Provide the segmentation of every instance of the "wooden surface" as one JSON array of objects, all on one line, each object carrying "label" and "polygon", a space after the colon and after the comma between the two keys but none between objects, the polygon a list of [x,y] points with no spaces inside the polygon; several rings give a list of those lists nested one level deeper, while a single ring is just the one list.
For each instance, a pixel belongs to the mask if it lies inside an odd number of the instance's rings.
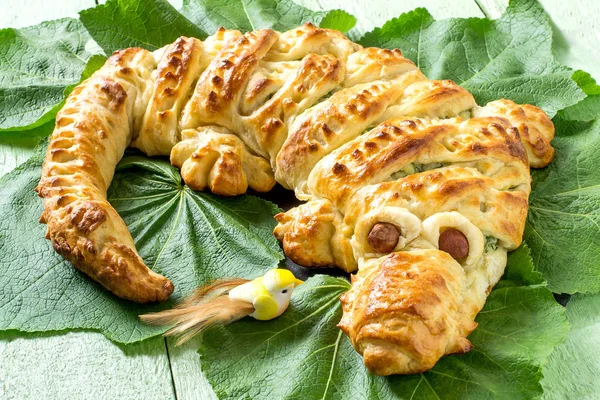
[{"label": "wooden surface", "polygon": [[154,338],[130,346],[117,346],[98,333],[86,332],[71,332],[59,334],[23,334],[14,332],[0,334],[0,399],[144,399],[149,398],[158,400],[174,398],[169,362],[162,338]]},{"label": "wooden surface", "polygon": [[[197,341],[180,348],[161,338],[155,338],[130,346],[117,346],[99,333],[78,331],[66,333],[23,334],[16,332],[0,332],[0,399],[174,399],[211,399],[215,397],[200,371],[199,356],[195,351]],[[600,40],[600,2],[593,0],[564,1],[558,0],[541,0],[555,25],[556,53],[559,60],[572,67],[586,70],[596,77],[600,77],[600,65],[596,47]],[[342,8],[356,16],[362,29],[367,30],[383,24],[386,20],[417,7],[425,7],[438,19],[453,17],[498,17],[502,12],[509,0],[405,0],[399,1],[377,0],[297,0],[300,4],[313,9]],[[21,27],[36,24],[45,20],[77,15],[78,10],[95,6],[94,0],[62,0],[49,2],[45,0],[2,0],[2,11],[0,15],[0,27]],[[9,171],[28,157],[37,140],[33,138],[20,138],[8,143],[0,141],[0,175]],[[175,7],[181,6],[181,0],[174,0]]]}]

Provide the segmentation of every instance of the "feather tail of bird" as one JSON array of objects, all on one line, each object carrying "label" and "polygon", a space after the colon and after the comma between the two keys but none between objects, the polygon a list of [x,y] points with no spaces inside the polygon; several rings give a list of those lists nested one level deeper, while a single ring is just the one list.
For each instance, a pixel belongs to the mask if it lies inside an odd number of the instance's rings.
[{"label": "feather tail of bird", "polygon": [[252,304],[248,302],[229,298],[228,294],[230,290],[249,281],[244,279],[232,279],[230,280],[221,280],[198,288],[195,292],[174,308],[155,313],[140,315],[140,319],[146,323],[154,325],[174,325],[171,329],[166,332],[165,336],[177,336],[177,345],[181,345],[204,330],[214,326],[223,326],[236,321],[255,312]]}]

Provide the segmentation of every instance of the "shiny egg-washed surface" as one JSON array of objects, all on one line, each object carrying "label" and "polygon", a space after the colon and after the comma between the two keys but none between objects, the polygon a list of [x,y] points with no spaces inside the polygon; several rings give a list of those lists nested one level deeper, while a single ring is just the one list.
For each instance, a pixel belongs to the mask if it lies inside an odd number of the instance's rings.
[{"label": "shiny egg-washed surface", "polygon": [[[153,53],[136,47],[115,52],[101,69],[74,90],[57,117],[37,191],[44,200],[43,221],[54,249],[117,296],[139,302],[162,301],[174,291],[171,281],[149,270],[139,256],[126,226],[105,197],[117,163],[129,145],[149,155],[168,155],[189,187],[228,196],[242,194],[249,188],[266,193],[278,182],[308,202],[278,215],[275,233],[288,257],[304,266],[336,265],[354,274],[352,289],[341,298],[344,314],[340,325],[373,374],[414,373],[430,369],[442,355],[467,351],[472,347],[466,337],[476,326],[474,319],[506,266],[506,252],[519,246],[522,239],[530,189],[529,166],[542,167],[552,161],[554,128],[548,117],[537,107],[500,99],[480,108],[471,94],[451,81],[430,81],[398,50],[362,48],[338,32],[307,25],[282,33],[264,29],[245,34],[221,29],[204,41],[183,37]],[[442,233],[451,228],[466,256],[457,260],[440,248]],[[382,237],[377,240],[393,250],[380,254],[371,247],[374,225],[382,226],[378,232],[397,233],[390,247]]]}]

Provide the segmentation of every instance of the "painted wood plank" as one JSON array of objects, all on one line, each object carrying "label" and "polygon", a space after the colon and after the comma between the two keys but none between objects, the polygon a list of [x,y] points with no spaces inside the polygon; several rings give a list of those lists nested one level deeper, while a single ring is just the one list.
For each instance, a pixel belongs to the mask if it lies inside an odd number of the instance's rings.
[{"label": "painted wood plank", "polygon": [[4,28],[9,27],[18,28],[37,24],[43,21],[51,20],[66,17],[77,17],[79,11],[86,8],[92,7],[96,4],[94,0],[63,0],[55,1],[33,0],[2,0],[2,11],[0,14],[0,28]]},{"label": "painted wood plank", "polygon": [[200,367],[200,356],[197,351],[200,344],[201,338],[196,337],[182,346],[175,346],[175,341],[171,339],[167,340],[172,373],[175,390],[178,400],[194,400],[198,399],[207,400],[216,400],[217,398],[212,388],[203,374]]},{"label": "painted wood plank", "polygon": [[126,346],[117,346],[99,333],[89,332],[80,332],[33,334],[23,334],[13,331],[0,333],[0,398],[5,400],[42,399],[129,399],[133,400],[142,399],[170,400],[175,398],[171,380],[170,369],[163,338],[156,338]]},{"label": "painted wood plank", "polygon": [[[542,5],[552,20],[554,33],[554,49],[557,59],[562,63],[576,69],[583,69],[591,74],[600,82],[600,56],[597,48],[600,41],[600,1],[592,0],[580,1],[546,0],[539,0]],[[481,8],[488,17],[496,18],[502,14],[508,4],[508,0],[477,0]]]}]

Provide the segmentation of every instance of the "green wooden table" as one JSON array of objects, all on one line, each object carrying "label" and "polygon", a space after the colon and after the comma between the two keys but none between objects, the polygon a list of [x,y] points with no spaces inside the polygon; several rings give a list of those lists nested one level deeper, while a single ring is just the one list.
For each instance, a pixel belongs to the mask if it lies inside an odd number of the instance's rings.
[{"label": "green wooden table", "polygon": [[[155,338],[129,346],[116,345],[99,333],[81,331],[34,334],[15,332],[0,333],[0,399],[210,399],[216,397],[200,371],[199,356],[195,351],[199,344],[193,341],[184,347],[175,347],[171,341]],[[541,0],[542,4],[552,19],[555,30],[555,54],[563,64],[589,71],[596,79],[600,78],[600,65],[596,47],[600,40],[600,2],[593,0],[580,0],[569,2],[558,0]],[[425,7],[438,19],[453,17],[486,17],[496,18],[503,12],[508,0],[406,0],[399,1],[378,0],[296,0],[300,4],[313,9],[343,8],[357,17],[359,27],[367,31],[389,19],[417,7]],[[78,11],[96,5],[95,0],[62,0],[49,2],[42,0],[2,0],[2,11],[0,15],[0,27],[21,27],[36,24],[42,21],[76,15]],[[31,139],[22,139],[9,143],[0,143],[0,175],[9,171],[28,158],[36,141]],[[175,7],[181,7],[181,0],[170,0]]]}]

